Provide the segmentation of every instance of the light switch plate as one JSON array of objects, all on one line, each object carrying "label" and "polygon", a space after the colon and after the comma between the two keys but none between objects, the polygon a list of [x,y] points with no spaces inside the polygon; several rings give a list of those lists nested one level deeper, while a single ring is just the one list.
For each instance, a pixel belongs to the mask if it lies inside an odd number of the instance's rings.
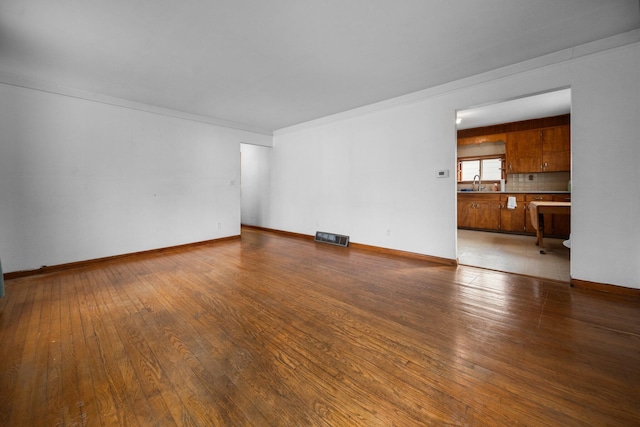
[{"label": "light switch plate", "polygon": [[440,170],[436,171],[436,177],[441,178],[445,178],[449,177],[449,170],[445,169],[446,170]]}]

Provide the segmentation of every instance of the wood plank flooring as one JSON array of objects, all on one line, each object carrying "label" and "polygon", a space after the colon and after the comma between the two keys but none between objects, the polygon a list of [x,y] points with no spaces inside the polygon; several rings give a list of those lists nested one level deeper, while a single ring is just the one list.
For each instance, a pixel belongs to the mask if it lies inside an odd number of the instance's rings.
[{"label": "wood plank flooring", "polygon": [[7,296],[0,300],[0,426],[112,426],[266,426],[597,425],[624,426],[640,425],[640,302],[636,299],[570,288],[565,284],[469,267],[451,267],[358,249],[317,244],[313,241],[245,228],[240,239],[111,261],[61,272],[7,281]]}]

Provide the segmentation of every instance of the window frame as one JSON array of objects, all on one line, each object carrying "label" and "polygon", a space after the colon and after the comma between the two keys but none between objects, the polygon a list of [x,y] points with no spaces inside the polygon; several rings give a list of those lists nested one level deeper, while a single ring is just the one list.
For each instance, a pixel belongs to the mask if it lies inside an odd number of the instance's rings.
[{"label": "window frame", "polygon": [[480,175],[482,183],[499,183],[501,180],[489,179],[484,180],[483,175],[483,160],[495,159],[499,159],[501,162],[501,179],[506,179],[506,158],[505,154],[498,154],[494,155],[473,156],[461,157],[457,158],[457,183],[472,183],[472,180],[462,180],[462,163],[468,161],[480,161]]}]

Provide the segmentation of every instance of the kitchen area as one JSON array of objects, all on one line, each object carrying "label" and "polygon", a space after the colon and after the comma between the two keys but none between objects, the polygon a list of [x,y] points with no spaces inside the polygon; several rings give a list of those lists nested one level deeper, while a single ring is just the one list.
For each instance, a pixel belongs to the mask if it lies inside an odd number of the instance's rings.
[{"label": "kitchen area", "polygon": [[[472,127],[473,121],[468,113],[458,115],[457,162],[457,201],[458,261],[462,264],[564,281],[569,281],[570,244],[571,174],[570,92],[565,90],[498,105],[512,112],[519,108],[515,103],[526,104],[527,113],[510,116],[518,119],[523,114],[533,114],[531,105],[549,105],[550,99],[555,99],[561,114]],[[510,117],[509,114],[497,114],[492,110],[493,117]],[[475,123],[482,123],[482,119],[477,119]],[[467,127],[461,125],[466,119]],[[546,110],[538,113],[544,115]]]}]

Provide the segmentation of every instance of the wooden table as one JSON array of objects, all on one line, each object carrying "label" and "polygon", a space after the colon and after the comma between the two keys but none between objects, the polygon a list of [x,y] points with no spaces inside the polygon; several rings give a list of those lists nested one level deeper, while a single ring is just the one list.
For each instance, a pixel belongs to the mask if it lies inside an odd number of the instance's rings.
[{"label": "wooden table", "polygon": [[544,214],[561,214],[570,215],[571,211],[571,202],[538,201],[528,203],[529,207],[532,223],[536,231],[536,236],[537,238],[536,243],[540,248],[540,253],[545,254],[543,243],[544,233]]}]

